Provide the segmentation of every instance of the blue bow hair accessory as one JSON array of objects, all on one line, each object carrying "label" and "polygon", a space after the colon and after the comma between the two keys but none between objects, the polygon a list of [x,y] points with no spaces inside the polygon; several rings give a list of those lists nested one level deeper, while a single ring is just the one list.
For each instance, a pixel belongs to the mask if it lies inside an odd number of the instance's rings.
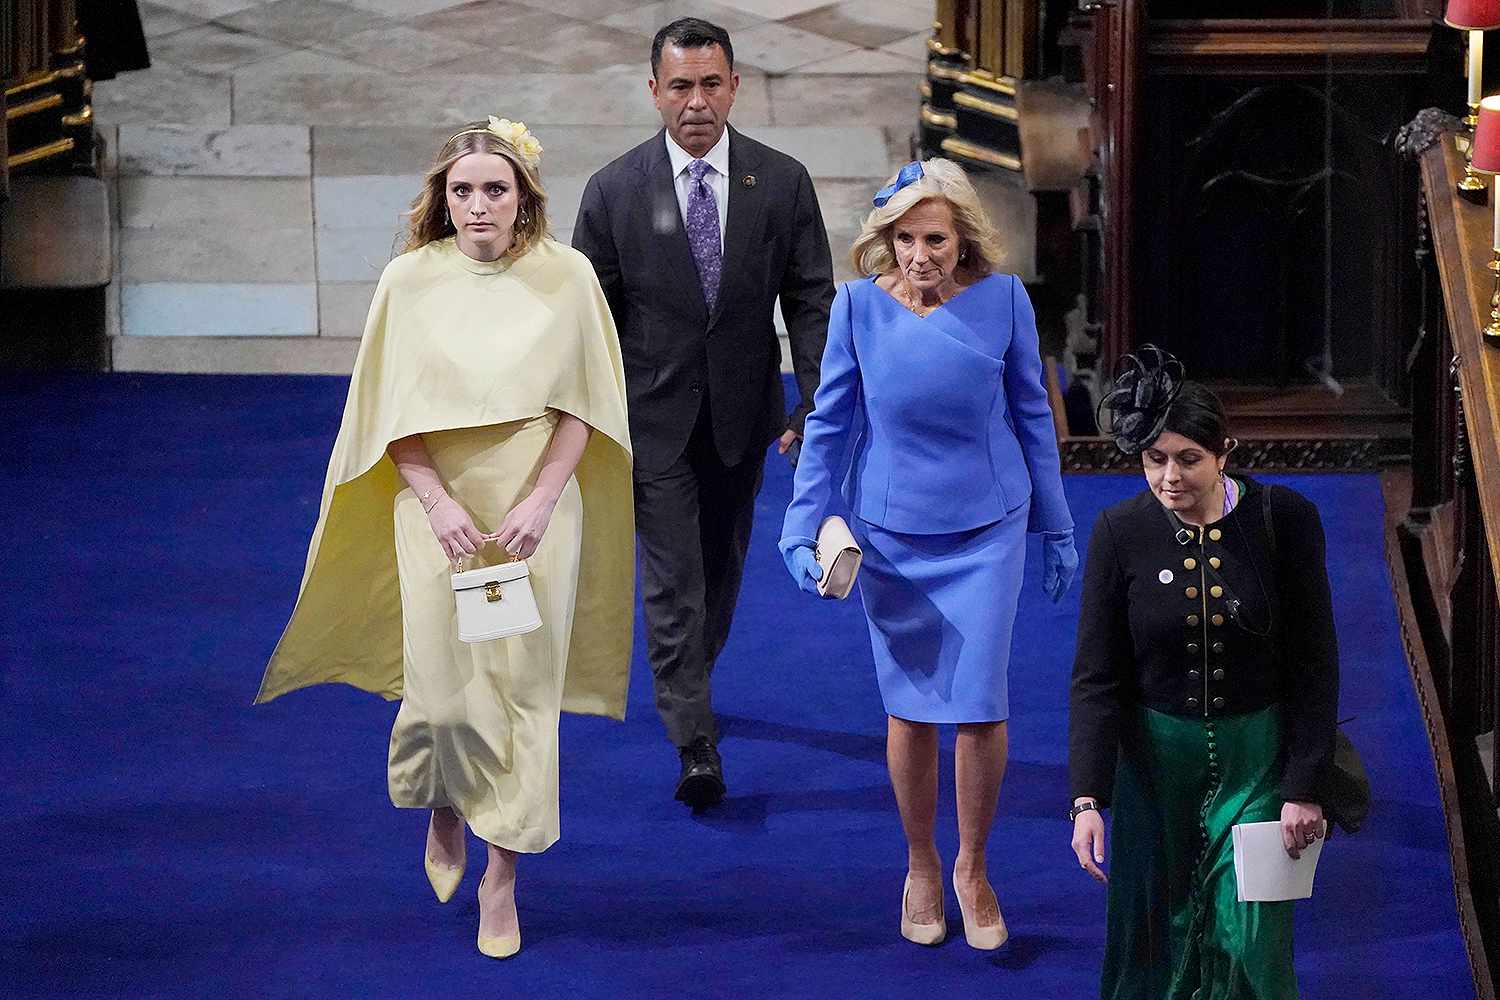
[{"label": "blue bow hair accessory", "polygon": [[912,161],[901,168],[894,182],[880,189],[873,198],[873,204],[877,207],[883,207],[899,190],[921,179],[924,175],[920,162]]}]

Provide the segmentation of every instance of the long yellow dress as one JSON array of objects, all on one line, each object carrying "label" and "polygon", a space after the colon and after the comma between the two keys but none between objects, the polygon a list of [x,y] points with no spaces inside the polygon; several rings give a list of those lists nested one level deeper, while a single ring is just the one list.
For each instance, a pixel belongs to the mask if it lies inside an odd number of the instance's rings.
[{"label": "long yellow dress", "polygon": [[[262,680],[258,703],[315,683],[341,682],[403,701],[391,736],[387,784],[395,805],[416,808],[455,807],[481,839],[516,851],[543,851],[558,839],[557,724],[562,710],[623,718],[629,667],[633,594],[634,531],[624,377],[615,329],[592,267],[580,253],[547,239],[514,263],[472,261],[449,238],[402,255],[387,265],[375,293],[330,465],[297,604]],[[385,453],[389,442],[419,432],[449,493],[467,509],[481,531],[490,533],[532,488],[560,413],[571,413],[592,427],[589,443],[529,564],[544,627],[527,635],[472,644],[458,641],[449,566],[418,502]]]}]

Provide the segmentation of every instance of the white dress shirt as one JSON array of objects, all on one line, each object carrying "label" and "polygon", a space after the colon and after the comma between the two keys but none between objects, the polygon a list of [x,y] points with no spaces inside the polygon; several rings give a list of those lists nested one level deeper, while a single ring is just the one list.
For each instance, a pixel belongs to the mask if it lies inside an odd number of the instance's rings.
[{"label": "white dress shirt", "polygon": [[[702,159],[712,168],[704,176],[704,180],[713,193],[717,207],[722,253],[727,217],[727,205],[729,194],[729,130],[727,125],[719,140]],[[674,183],[684,227],[686,227],[690,189],[693,182],[688,169],[694,158],[674,141],[669,131],[665,136],[674,179]]]}]

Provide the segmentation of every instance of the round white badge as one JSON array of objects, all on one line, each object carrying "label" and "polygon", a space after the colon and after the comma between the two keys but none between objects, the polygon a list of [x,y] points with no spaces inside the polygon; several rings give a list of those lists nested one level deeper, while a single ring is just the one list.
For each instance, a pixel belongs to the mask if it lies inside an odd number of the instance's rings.
[{"label": "round white badge", "polygon": [[1158,575],[1158,579],[1163,584],[1168,584],[1172,583],[1174,579],[1174,575],[1172,571],[1168,569],[1162,569]]}]

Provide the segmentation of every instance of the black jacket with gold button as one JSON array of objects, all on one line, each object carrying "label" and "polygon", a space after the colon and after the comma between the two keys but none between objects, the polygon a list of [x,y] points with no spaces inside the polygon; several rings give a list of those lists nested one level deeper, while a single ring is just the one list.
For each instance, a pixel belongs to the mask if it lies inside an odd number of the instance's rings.
[{"label": "black jacket with gold button", "polygon": [[[1219,718],[1282,704],[1284,761],[1280,788],[1284,800],[1318,801],[1318,780],[1331,758],[1336,726],[1338,687],[1338,654],[1325,561],[1324,535],[1316,506],[1293,490],[1238,477],[1246,491],[1229,515],[1203,529],[1187,526],[1170,514],[1148,490],[1102,511],[1094,526],[1087,555],[1070,700],[1070,778],[1073,797],[1093,796],[1103,804],[1110,801],[1124,714],[1135,704],[1178,715]],[[1264,520],[1267,489],[1274,526],[1275,552]]]}]

